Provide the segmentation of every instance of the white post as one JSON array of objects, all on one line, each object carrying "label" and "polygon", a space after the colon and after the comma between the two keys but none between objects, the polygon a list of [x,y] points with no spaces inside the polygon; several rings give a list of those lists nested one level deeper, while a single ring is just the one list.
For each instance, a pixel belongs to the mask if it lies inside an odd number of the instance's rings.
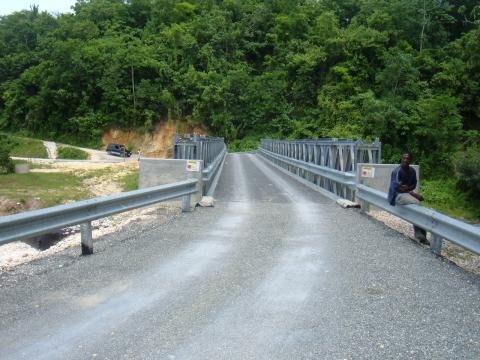
[{"label": "white post", "polygon": [[91,222],[86,222],[88,223],[83,223],[80,225],[81,229],[81,239],[82,255],[88,255],[93,254],[93,244],[92,227]]}]

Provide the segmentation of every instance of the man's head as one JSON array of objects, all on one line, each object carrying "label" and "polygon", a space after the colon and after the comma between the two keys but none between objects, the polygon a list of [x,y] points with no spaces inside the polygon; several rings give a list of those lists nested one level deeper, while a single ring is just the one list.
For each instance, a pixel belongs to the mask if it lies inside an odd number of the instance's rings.
[{"label": "man's head", "polygon": [[404,153],[403,153],[401,161],[401,166],[405,168],[408,168],[412,159],[412,156],[410,152],[406,152]]}]

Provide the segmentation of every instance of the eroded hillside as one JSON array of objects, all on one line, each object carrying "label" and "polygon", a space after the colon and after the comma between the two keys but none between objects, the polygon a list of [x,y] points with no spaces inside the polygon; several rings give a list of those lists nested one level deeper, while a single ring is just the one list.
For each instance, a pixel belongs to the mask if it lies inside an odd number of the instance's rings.
[{"label": "eroded hillside", "polygon": [[172,154],[173,140],[176,133],[182,134],[193,133],[206,135],[207,131],[199,125],[190,125],[183,122],[169,121],[158,123],[153,131],[144,133],[134,130],[111,129],[104,134],[102,138],[104,146],[110,143],[117,143],[126,145],[131,150],[135,152],[141,151],[142,156],[164,158],[171,158]]}]

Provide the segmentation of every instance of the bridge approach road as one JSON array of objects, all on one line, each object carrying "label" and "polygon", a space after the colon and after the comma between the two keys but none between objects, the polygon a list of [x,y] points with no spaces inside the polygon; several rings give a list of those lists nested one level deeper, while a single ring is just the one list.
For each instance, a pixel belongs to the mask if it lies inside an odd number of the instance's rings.
[{"label": "bridge approach road", "polygon": [[22,271],[34,273],[14,281],[16,272],[0,276],[0,359],[368,359],[415,359],[480,358],[480,281],[477,277],[435,257],[432,253],[381,224],[354,210],[346,210],[288,177],[254,154],[228,154],[216,195],[216,207],[198,209],[161,226],[150,223],[137,224],[134,230],[112,235],[97,244],[97,253],[89,257],[78,257],[68,253],[27,265]]}]

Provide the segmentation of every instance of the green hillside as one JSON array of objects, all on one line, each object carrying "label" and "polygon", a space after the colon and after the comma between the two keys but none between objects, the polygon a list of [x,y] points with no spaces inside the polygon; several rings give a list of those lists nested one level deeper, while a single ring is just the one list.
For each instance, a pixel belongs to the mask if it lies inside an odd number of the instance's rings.
[{"label": "green hillside", "polygon": [[224,136],[234,150],[255,147],[260,137],[299,138],[334,137],[381,139],[384,162],[397,162],[401,151],[410,149],[427,177],[451,177],[454,171],[462,181],[460,185],[478,195],[480,191],[474,176],[480,172],[478,145],[480,141],[480,6],[477,0],[317,0],[275,0],[263,1],[241,0],[214,1],[134,0],[78,0],[72,14],[53,16],[36,7],[0,18],[0,129],[12,132],[20,131],[69,143],[96,143],[105,129],[112,126],[150,130],[159,119],[174,118],[204,125],[214,135]]},{"label": "green hillside", "polygon": [[42,141],[37,139],[20,136],[9,135],[4,133],[0,133],[0,147],[5,148],[9,151],[10,156],[18,157],[33,158],[48,158],[48,154]]}]

